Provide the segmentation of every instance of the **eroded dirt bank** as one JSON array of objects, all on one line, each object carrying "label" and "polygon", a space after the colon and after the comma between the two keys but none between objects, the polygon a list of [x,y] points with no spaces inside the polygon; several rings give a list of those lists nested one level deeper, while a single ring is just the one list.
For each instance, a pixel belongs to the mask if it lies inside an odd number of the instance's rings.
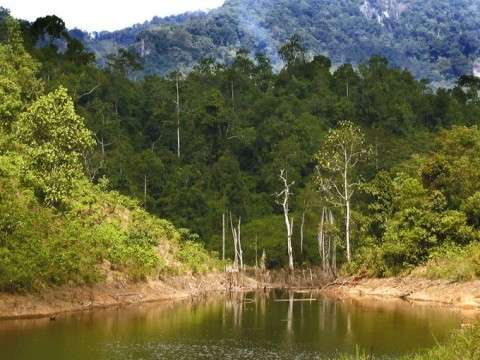
[{"label": "eroded dirt bank", "polygon": [[[298,282],[293,286],[285,281],[284,273],[264,276],[244,276],[240,277],[227,273],[219,272],[200,276],[186,276],[168,277],[158,280],[135,284],[129,284],[119,281],[111,281],[91,287],[67,287],[48,289],[35,293],[22,295],[16,294],[0,293],[0,319],[12,319],[54,317],[59,314],[135,304],[182,299],[190,297],[196,297],[209,292],[246,291],[269,288],[299,289]],[[317,273],[312,278],[309,271],[297,278],[302,288],[336,297],[359,300],[392,299],[400,299],[410,302],[441,305],[480,313],[480,281],[468,282],[463,283],[443,280],[430,280],[413,277],[378,279],[342,278],[321,287],[321,282],[327,280]]]},{"label": "eroded dirt bank", "polygon": [[365,279],[351,278],[339,279],[326,286],[320,291],[337,296],[354,298],[358,299],[363,298],[396,298],[411,302],[420,302],[440,305],[475,311],[480,311],[480,281],[464,282],[458,282],[443,280],[431,280],[412,277],[405,277],[401,278],[375,279]]},{"label": "eroded dirt bank", "polygon": [[209,275],[197,276],[186,276],[170,277],[158,280],[135,284],[127,284],[123,282],[111,282],[90,287],[66,287],[51,289],[47,289],[37,293],[23,295],[17,294],[0,293],[0,319],[11,319],[53,317],[59,314],[73,312],[86,311],[94,309],[149,302],[173,300],[197,296],[207,292],[224,291],[241,291],[257,289],[257,284],[255,280],[245,277],[232,281],[231,275],[223,273],[214,273]]}]

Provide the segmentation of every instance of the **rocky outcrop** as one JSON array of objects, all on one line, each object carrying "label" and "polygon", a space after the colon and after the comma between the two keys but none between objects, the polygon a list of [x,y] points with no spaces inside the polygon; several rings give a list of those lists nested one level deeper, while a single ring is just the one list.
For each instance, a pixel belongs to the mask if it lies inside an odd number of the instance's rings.
[{"label": "rocky outcrop", "polygon": [[474,77],[480,78],[480,58],[478,58],[473,64],[473,70],[472,68],[473,74]]},{"label": "rocky outcrop", "polygon": [[405,1],[397,0],[364,0],[363,4],[360,6],[360,10],[367,18],[374,19],[378,21],[378,23],[383,24],[386,19],[398,19],[403,12],[408,9],[408,5]]}]

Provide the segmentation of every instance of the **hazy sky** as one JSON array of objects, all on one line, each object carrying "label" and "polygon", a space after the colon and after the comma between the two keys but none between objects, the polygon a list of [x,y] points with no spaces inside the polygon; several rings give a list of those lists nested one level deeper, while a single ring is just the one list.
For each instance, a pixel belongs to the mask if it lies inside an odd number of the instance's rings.
[{"label": "hazy sky", "polygon": [[225,0],[105,0],[0,0],[0,6],[10,9],[12,16],[31,21],[42,16],[55,14],[64,20],[68,28],[77,27],[87,31],[115,30],[148,20],[155,16],[164,16],[202,9],[211,9],[220,6]]}]

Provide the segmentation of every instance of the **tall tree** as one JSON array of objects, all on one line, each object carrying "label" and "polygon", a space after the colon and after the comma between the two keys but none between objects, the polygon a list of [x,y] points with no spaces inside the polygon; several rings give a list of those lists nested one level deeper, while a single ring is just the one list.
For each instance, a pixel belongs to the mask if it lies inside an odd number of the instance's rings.
[{"label": "tall tree", "polygon": [[58,205],[67,197],[73,185],[73,180],[82,175],[82,163],[85,153],[93,149],[95,142],[91,133],[86,127],[83,119],[75,113],[74,105],[65,88],[61,87],[55,91],[40,98],[32,104],[28,111],[20,115],[18,120],[15,124],[15,131],[18,139],[27,147],[27,159],[24,170],[25,180],[31,183],[36,188],[37,192],[45,202],[51,205]]},{"label": "tall tree", "polygon": [[338,127],[329,131],[328,135],[323,143],[322,149],[316,156],[318,173],[317,178],[320,188],[325,194],[330,202],[335,205],[343,207],[345,211],[345,239],[347,254],[347,260],[351,262],[351,244],[350,233],[351,211],[351,199],[360,185],[360,181],[359,177],[355,178],[353,171],[358,164],[368,158],[371,152],[370,148],[366,143],[365,136],[362,130],[349,121],[345,121],[340,123]]},{"label": "tall tree", "polygon": [[287,67],[294,65],[301,64],[305,62],[305,54],[306,50],[303,44],[303,40],[300,35],[296,34],[289,39],[287,43],[282,46],[279,50],[279,54],[282,59],[287,65]]},{"label": "tall tree", "polygon": [[279,176],[283,186],[283,191],[276,193],[277,199],[277,203],[282,206],[283,210],[287,234],[287,247],[289,263],[289,268],[290,272],[294,272],[293,249],[292,245],[293,225],[293,218],[290,218],[289,213],[289,201],[292,194],[291,188],[295,182],[289,183],[286,171],[281,169]]}]

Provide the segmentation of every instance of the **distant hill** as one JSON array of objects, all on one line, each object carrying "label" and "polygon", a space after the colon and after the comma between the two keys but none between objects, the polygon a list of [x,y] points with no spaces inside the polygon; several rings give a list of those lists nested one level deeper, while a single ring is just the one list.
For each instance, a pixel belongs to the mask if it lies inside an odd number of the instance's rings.
[{"label": "distant hill", "polygon": [[334,63],[352,62],[357,65],[373,55],[382,55],[388,58],[394,65],[407,68],[419,78],[427,78],[436,83],[452,80],[460,75],[473,73],[476,61],[480,56],[480,2],[476,0],[227,0],[223,6],[207,13],[199,12],[164,18],[154,18],[150,21],[119,31],[88,34],[75,30],[71,34],[82,39],[100,58],[120,47],[132,47],[144,59],[146,73],[165,73],[178,68],[191,68],[200,58],[211,57],[221,62],[228,62],[240,47],[252,53],[265,52],[275,65],[281,65],[276,49],[296,32],[302,36],[309,51],[313,54],[323,54],[331,57]]}]

